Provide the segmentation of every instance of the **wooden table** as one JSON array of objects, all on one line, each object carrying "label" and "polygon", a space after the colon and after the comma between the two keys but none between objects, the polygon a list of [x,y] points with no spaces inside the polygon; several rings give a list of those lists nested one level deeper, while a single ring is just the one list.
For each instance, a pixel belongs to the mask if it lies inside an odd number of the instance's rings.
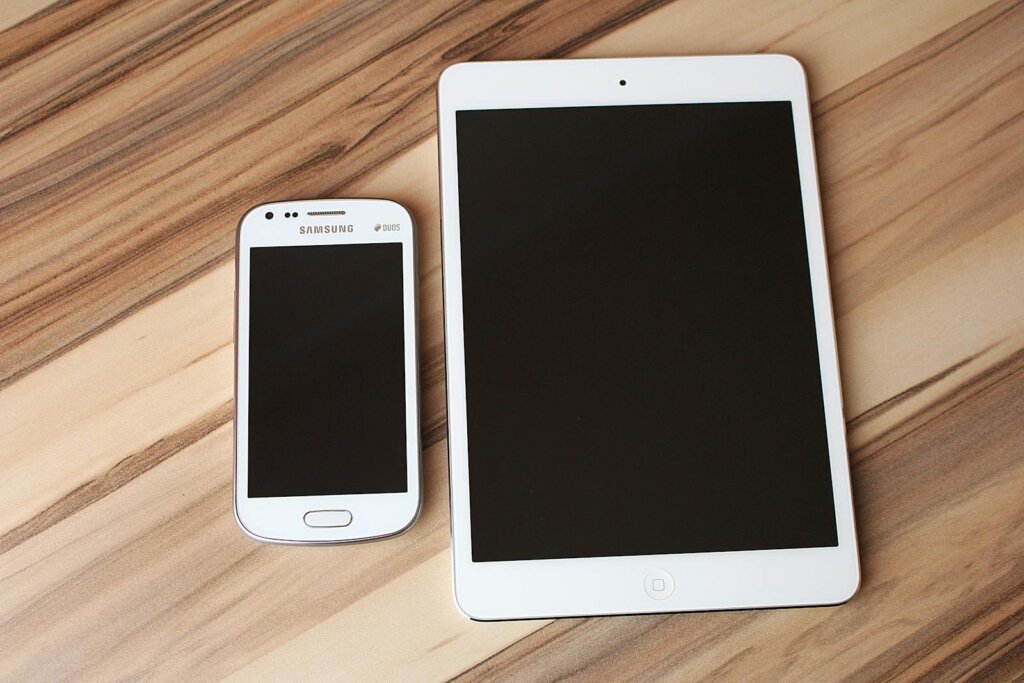
[{"label": "wooden table", "polygon": [[[1024,674],[1024,3],[986,0],[796,0],[768,3],[735,0],[511,2],[284,2],[3,0],[0,9],[0,673],[4,680],[274,678],[278,679],[617,678],[833,679],[1015,677]],[[472,624],[457,613],[451,595],[435,119],[435,79],[447,63],[475,59],[659,55],[782,51],[799,57],[809,70],[840,348],[864,578],[862,590],[844,607]],[[309,548],[260,545],[237,530],[231,510],[233,236],[238,217],[252,204],[281,198],[386,195],[409,206],[419,222],[425,503],[421,520],[403,537],[354,547]]]}]

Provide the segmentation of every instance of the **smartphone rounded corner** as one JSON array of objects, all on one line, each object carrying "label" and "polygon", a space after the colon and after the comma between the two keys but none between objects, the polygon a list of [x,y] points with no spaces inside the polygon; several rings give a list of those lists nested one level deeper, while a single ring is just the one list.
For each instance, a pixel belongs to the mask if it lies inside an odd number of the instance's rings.
[{"label": "smartphone rounded corner", "polygon": [[[377,201],[380,201],[394,206],[402,211],[411,226],[415,227],[415,220],[411,211],[405,204],[396,200],[387,198],[383,198]],[[415,235],[415,230],[413,230],[413,235]]]},{"label": "smartphone rounded corner", "polygon": [[381,536],[380,539],[391,538],[402,535],[414,525],[421,515],[423,503],[422,486],[418,492],[416,504],[412,513],[404,524],[395,530]]},{"label": "smartphone rounded corner", "polygon": [[242,231],[250,216],[259,213],[272,204],[272,203],[263,202],[252,206],[245,211],[243,213],[238,222],[236,229],[236,244],[240,242]]},{"label": "smartphone rounded corner", "polygon": [[232,507],[233,511],[233,515],[237,525],[242,532],[251,539],[258,542],[265,543],[273,542],[273,539],[268,539],[257,534],[247,527],[243,521],[239,512],[237,501],[237,498],[233,498],[233,502]]}]

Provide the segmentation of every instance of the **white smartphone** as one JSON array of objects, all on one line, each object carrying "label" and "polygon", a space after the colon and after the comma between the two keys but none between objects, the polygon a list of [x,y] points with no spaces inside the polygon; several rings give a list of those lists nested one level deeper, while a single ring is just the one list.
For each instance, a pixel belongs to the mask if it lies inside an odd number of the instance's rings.
[{"label": "white smartphone", "polygon": [[255,539],[268,542],[312,544],[363,541],[399,534],[414,522],[421,506],[421,484],[416,316],[415,228],[410,213],[397,202],[379,199],[329,199],[273,202],[254,207],[241,218],[237,233],[234,511],[241,529]]}]

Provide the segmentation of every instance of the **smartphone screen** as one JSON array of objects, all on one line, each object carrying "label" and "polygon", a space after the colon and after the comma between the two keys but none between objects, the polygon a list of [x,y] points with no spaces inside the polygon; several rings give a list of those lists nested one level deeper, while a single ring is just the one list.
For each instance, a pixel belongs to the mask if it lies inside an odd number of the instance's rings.
[{"label": "smartphone screen", "polygon": [[407,492],[407,455],[402,245],[398,243],[255,247],[250,250],[248,469],[248,494],[250,498]]},{"label": "smartphone screen", "polygon": [[838,543],[792,106],[789,102],[720,103],[457,111],[458,167],[472,552],[476,562],[823,547]]}]

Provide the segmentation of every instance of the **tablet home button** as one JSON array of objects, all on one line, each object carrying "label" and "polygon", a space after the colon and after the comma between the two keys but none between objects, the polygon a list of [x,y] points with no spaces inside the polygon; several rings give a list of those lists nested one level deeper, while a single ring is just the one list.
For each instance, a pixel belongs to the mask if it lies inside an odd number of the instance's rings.
[{"label": "tablet home button", "polygon": [[337,527],[345,527],[352,523],[353,517],[350,511],[344,510],[315,510],[305,513],[303,519],[306,525],[310,527],[322,528]]},{"label": "tablet home button", "polygon": [[674,580],[671,574],[662,570],[653,570],[647,574],[644,580],[644,589],[648,596],[656,600],[662,600],[671,596],[674,590]]}]

